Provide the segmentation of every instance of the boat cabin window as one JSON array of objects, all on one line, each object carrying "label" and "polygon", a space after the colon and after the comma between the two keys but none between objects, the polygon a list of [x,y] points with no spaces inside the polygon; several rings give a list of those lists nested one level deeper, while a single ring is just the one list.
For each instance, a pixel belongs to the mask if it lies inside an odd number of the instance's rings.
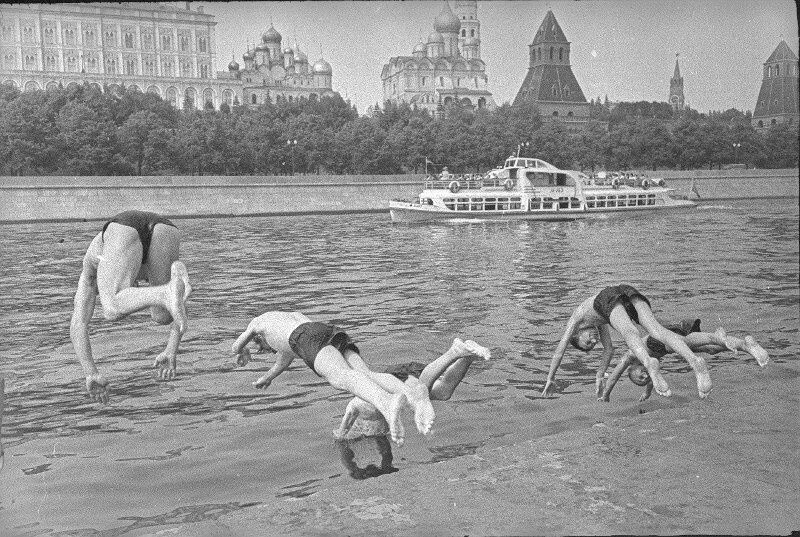
[{"label": "boat cabin window", "polygon": [[454,210],[455,208],[455,200],[452,198],[444,198],[443,200],[444,204],[447,209]]},{"label": "boat cabin window", "polygon": [[472,198],[470,204],[470,210],[473,211],[482,211],[483,209],[483,199],[481,198]]},{"label": "boat cabin window", "polygon": [[497,204],[497,199],[495,198],[485,198],[484,203],[484,208],[487,212],[488,211],[496,210]]},{"label": "boat cabin window", "polygon": [[556,184],[555,178],[553,174],[546,173],[540,172],[534,172],[530,171],[526,173],[526,177],[531,183],[535,187],[548,186],[552,186]]},{"label": "boat cabin window", "polygon": [[579,198],[573,197],[559,197],[558,201],[559,209],[580,209],[580,202]]},{"label": "boat cabin window", "polygon": [[509,171],[509,178],[513,179],[511,180],[516,180],[517,176],[518,170],[517,168],[511,168],[507,171]]},{"label": "boat cabin window", "polygon": [[463,211],[469,210],[469,198],[457,198],[456,210]]}]

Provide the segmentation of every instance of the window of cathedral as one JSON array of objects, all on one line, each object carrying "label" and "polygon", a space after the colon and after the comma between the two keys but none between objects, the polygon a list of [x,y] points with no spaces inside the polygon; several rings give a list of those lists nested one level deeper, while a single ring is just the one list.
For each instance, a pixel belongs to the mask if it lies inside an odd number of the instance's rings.
[{"label": "window of cathedral", "polygon": [[557,86],[554,84],[551,89],[551,92],[553,96],[556,96],[558,91],[557,90]]},{"label": "window of cathedral", "polygon": [[141,43],[142,49],[147,50],[154,50],[154,42],[153,35],[149,32],[141,32]]},{"label": "window of cathedral", "polygon": [[164,60],[162,64],[162,75],[170,77],[174,76],[174,66],[173,62],[168,60]]},{"label": "window of cathedral", "polygon": [[35,54],[26,54],[24,58],[24,68],[27,70],[35,70],[37,67],[37,59]]},{"label": "window of cathedral", "polygon": [[762,120],[759,120],[758,122],[758,126],[759,128],[763,128],[764,126],[764,124]]},{"label": "window of cathedral", "polygon": [[567,113],[567,117],[573,117],[574,115],[572,111],[570,111]]},{"label": "window of cathedral", "polygon": [[766,75],[767,78],[770,78],[771,76],[771,66],[767,66]]},{"label": "window of cathedral", "polygon": [[75,29],[71,28],[65,28],[63,31],[63,40],[64,44],[69,45],[76,45],[76,34]]},{"label": "window of cathedral", "polygon": [[14,41],[15,37],[15,27],[13,23],[3,23],[0,29],[0,39],[2,42],[9,43]]},{"label": "window of cathedral", "polygon": [[116,59],[112,58],[110,58],[106,60],[106,68],[105,72],[108,74],[117,74],[117,63]]},{"label": "window of cathedral", "polygon": [[456,86],[459,87],[460,87],[460,80],[461,80],[460,78],[456,78]]},{"label": "window of cathedral", "polygon": [[116,46],[116,36],[114,30],[104,30],[103,35],[103,45],[106,46],[112,46],[110,47]]},{"label": "window of cathedral", "polygon": [[252,94],[251,97],[251,103],[253,104],[257,104],[257,96],[254,94]]},{"label": "window of cathedral", "polygon": [[559,115],[558,111],[555,111],[552,113],[553,117],[558,117]]},{"label": "window of cathedral", "polygon": [[45,44],[52,45],[56,44],[56,33],[55,28],[48,26],[44,26],[44,40]]},{"label": "window of cathedral", "polygon": [[550,49],[550,60],[553,60],[554,58],[554,47],[551,46]]},{"label": "window of cathedral", "polygon": [[94,29],[89,29],[84,30],[83,36],[84,46],[96,46],[97,40],[97,35]]},{"label": "window of cathedral", "polygon": [[178,107],[178,94],[177,89],[173,87],[169,87],[166,92],[167,101],[174,106]]},{"label": "window of cathedral", "polygon": [[537,54],[538,58],[538,61],[541,61],[542,57],[541,59],[541,48],[538,48]]},{"label": "window of cathedral", "polygon": [[771,120],[771,125],[776,125],[776,123],[777,123],[775,118],[774,118],[772,119]]},{"label": "window of cathedral", "polygon": [[209,78],[209,66],[206,64],[201,64],[200,67],[200,77],[203,78]]},{"label": "window of cathedral", "polygon": [[49,54],[45,58],[44,67],[46,71],[57,71],[57,60],[55,55]]},{"label": "window of cathedral", "polygon": [[462,29],[461,32],[461,37],[466,37],[466,29]]},{"label": "window of cathedral", "polygon": [[470,32],[470,37],[475,37],[475,29],[471,29]]},{"label": "window of cathedral", "polygon": [[443,77],[439,77],[439,84],[440,86],[444,86],[444,79]]},{"label": "window of cathedral", "polygon": [[179,36],[179,43],[180,51],[184,52],[189,51],[190,46],[190,42],[189,35],[185,34],[186,33],[181,33]]},{"label": "window of cathedral", "polygon": [[421,84],[422,86],[426,86],[427,78],[428,77],[423,76],[421,79]]},{"label": "window of cathedral", "polygon": [[88,72],[93,73],[98,72],[98,59],[93,55],[88,55],[84,57],[85,63],[85,68]]},{"label": "window of cathedral", "polygon": [[559,61],[563,61],[563,49],[561,46],[559,49]]},{"label": "window of cathedral", "polygon": [[171,51],[172,49],[172,40],[171,35],[166,34],[162,34],[161,37],[161,49],[165,51]]},{"label": "window of cathedral", "polygon": [[155,76],[156,72],[156,66],[155,62],[152,58],[148,58],[143,61],[144,75],[149,76]]},{"label": "window of cathedral", "polygon": [[22,33],[23,43],[33,43],[35,42],[33,26],[25,26]]},{"label": "window of cathedral", "polygon": [[192,72],[192,63],[187,60],[183,60],[180,64],[180,77],[192,77],[193,73]]},{"label": "window of cathedral", "polygon": [[780,67],[781,66],[777,65],[775,67],[775,75],[776,77],[780,76]]},{"label": "window of cathedral", "polygon": [[126,58],[124,64],[124,74],[129,75],[137,75],[136,63],[136,59],[132,58]]},{"label": "window of cathedral", "polygon": [[4,55],[3,62],[4,68],[10,70],[17,69],[16,61],[16,57],[14,53],[9,53]]},{"label": "window of cathedral", "polygon": [[134,48],[134,34],[130,32],[126,32],[124,35],[124,47],[130,49]]},{"label": "window of cathedral", "polygon": [[198,38],[198,49],[200,52],[204,52],[204,53],[208,51],[208,39],[204,36],[202,36]]},{"label": "window of cathedral", "polygon": [[564,91],[565,98],[570,96],[570,90],[569,86],[565,86],[563,91]]}]

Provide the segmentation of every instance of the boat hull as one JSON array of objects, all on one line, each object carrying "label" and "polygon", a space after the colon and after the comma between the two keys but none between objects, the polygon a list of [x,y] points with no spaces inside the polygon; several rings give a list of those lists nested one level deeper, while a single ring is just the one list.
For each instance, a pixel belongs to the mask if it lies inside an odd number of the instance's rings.
[{"label": "boat hull", "polygon": [[670,200],[668,204],[659,205],[584,209],[586,210],[569,209],[537,211],[498,211],[494,212],[476,211],[455,211],[444,209],[434,206],[395,201],[391,201],[389,205],[391,220],[395,222],[424,222],[440,220],[478,220],[482,221],[505,220],[571,221],[601,216],[608,216],[681,209],[690,209],[696,207],[696,203],[689,200]]}]

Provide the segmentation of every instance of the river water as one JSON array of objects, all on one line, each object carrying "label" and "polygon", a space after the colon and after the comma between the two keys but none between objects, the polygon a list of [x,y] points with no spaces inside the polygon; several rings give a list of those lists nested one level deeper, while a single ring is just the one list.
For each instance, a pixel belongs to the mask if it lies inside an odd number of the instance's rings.
[{"label": "river water", "polygon": [[[67,532],[113,535],[174,523],[201,520],[266,503],[290,500],[350,480],[475,453],[568,428],[570,423],[536,422],[542,404],[572,404],[590,397],[598,356],[569,351],[559,371],[558,395],[547,402],[538,398],[553,349],[574,306],[609,283],[630,282],[648,296],[661,320],[698,317],[710,332],[720,324],[735,335],[753,334],[777,363],[798,359],[800,315],[797,184],[789,184],[786,198],[703,202],[694,210],[566,222],[464,222],[411,226],[392,224],[387,214],[179,220],[183,256],[195,289],[189,305],[190,325],[179,355],[179,378],[161,383],[148,367],[165,343],[167,331],[139,313],[119,322],[105,322],[97,308],[90,333],[99,369],[112,380],[111,404],[102,407],[85,398],[81,371],[69,341],[71,303],[85,248],[100,226],[99,222],[0,225],[4,277],[0,281],[0,364],[7,391],[3,430],[6,459],[0,478],[0,535],[42,535]],[[454,337],[470,338],[492,349],[493,360],[475,364],[451,401],[436,403],[437,419],[432,436],[420,437],[407,418],[407,445],[394,449],[374,439],[339,445],[331,439],[349,397],[327,386],[301,363],[296,363],[263,393],[249,385],[272,364],[269,355],[258,355],[246,368],[236,368],[229,346],[252,317],[270,309],[297,310],[345,328],[358,343],[367,362],[377,368],[400,362],[432,360],[447,348]],[[634,407],[637,394],[624,380],[610,405]],[[675,357],[666,359],[667,378],[692,373]],[[747,358],[728,354],[711,359],[712,370]],[[697,397],[693,392],[676,394],[668,404],[685,405]]]}]

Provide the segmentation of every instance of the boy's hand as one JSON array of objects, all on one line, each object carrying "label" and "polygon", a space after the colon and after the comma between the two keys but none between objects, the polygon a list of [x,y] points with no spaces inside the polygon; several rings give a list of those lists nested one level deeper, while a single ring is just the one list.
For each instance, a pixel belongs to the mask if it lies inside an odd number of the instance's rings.
[{"label": "boy's hand", "polygon": [[269,379],[265,376],[263,376],[253,383],[254,387],[258,388],[259,389],[266,389],[271,384],[271,380]]},{"label": "boy's hand", "polygon": [[548,379],[542,391],[542,396],[549,397],[547,396],[553,395],[552,394],[554,390],[554,384],[553,380],[549,379]]}]

